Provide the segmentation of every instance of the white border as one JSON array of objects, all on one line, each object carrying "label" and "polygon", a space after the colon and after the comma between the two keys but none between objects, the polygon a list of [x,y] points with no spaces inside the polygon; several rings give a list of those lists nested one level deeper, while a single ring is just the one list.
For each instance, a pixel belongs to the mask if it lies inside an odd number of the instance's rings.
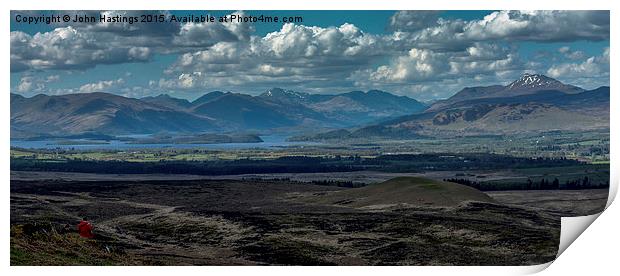
[{"label": "white border", "polygon": [[[478,10],[523,9],[551,10],[555,9],[572,10],[612,10],[612,34],[611,45],[618,45],[618,20],[613,17],[619,13],[614,1],[594,0],[583,1],[569,0],[559,1],[521,0],[517,1],[499,0],[438,0],[417,2],[402,0],[378,1],[350,0],[346,1],[328,0],[301,1],[263,0],[246,1],[240,0],[205,1],[189,0],[171,0],[167,2],[147,0],[113,0],[101,1],[57,0],[53,1],[19,0],[17,1],[2,1],[3,10],[0,20],[5,39],[9,37],[9,10],[35,10],[58,9],[86,10],[90,9],[159,10],[291,10]],[[109,275],[113,273],[148,273],[152,275],[168,275],[176,273],[194,275],[199,273],[245,275],[322,275],[327,274],[384,275],[409,275],[413,273],[425,275],[449,275],[458,274],[475,275],[522,274],[538,272],[548,265],[529,267],[323,267],[130,267],[126,268],[112,267],[95,268],[91,267],[55,267],[49,268],[9,267],[9,227],[10,223],[9,186],[9,145],[1,149],[0,156],[6,156],[0,162],[4,175],[2,183],[3,212],[0,221],[0,231],[2,235],[0,257],[3,263],[3,270],[18,275],[37,275],[41,273],[48,275]],[[544,274],[555,275],[578,272],[582,275],[594,271],[610,273],[618,270],[615,266],[619,247],[617,235],[619,210],[618,204],[614,204],[602,214],[600,219],[594,222],[592,227],[565,252]],[[6,40],[2,45],[5,54],[0,56],[3,65],[0,75],[5,88],[10,90],[10,43]],[[8,145],[9,139],[10,121],[8,91],[5,91],[3,107],[0,111],[3,127],[2,138]],[[611,107],[620,107],[620,97],[616,96],[615,69],[617,65],[615,61],[611,63]],[[618,184],[618,166],[616,162],[611,163],[611,183],[615,190]],[[619,137],[617,127],[611,127],[611,143],[617,146]],[[618,122],[618,113],[611,108],[611,122]],[[612,157],[620,154],[616,147],[611,147]],[[615,56],[613,49],[611,56]]]}]

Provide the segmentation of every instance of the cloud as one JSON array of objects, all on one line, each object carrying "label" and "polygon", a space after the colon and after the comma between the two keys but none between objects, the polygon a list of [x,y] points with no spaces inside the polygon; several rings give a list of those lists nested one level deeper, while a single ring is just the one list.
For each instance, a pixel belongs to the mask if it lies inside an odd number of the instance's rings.
[{"label": "cloud", "polygon": [[465,25],[463,34],[468,38],[475,40],[498,39],[504,39],[530,41],[544,41],[549,42],[566,41],[589,40],[597,41],[609,39],[609,11],[546,11],[502,11],[494,12],[486,16],[482,20],[470,21]]},{"label": "cloud", "polygon": [[577,60],[582,59],[585,57],[585,53],[581,51],[574,51],[569,48],[571,47],[565,46],[558,48],[558,51],[566,57],[572,60]]},{"label": "cloud", "polygon": [[17,31],[11,32],[10,36],[11,42],[11,68],[13,72],[29,69],[41,70],[50,69],[80,69],[91,68],[98,64],[110,64],[128,62],[144,62],[149,60],[151,56],[150,49],[143,47],[127,47],[106,45],[106,40],[100,39],[92,34],[77,30],[70,27],[57,28],[49,32],[32,35]]},{"label": "cloud", "polygon": [[175,80],[165,79],[160,79],[159,83],[159,87],[167,89],[187,89],[206,86],[200,83],[204,81],[202,77],[202,72],[194,72],[192,73],[181,73]]},{"label": "cloud", "polygon": [[60,80],[60,75],[51,75],[44,77],[39,77],[31,75],[25,75],[20,78],[19,83],[15,86],[13,90],[20,93],[37,92],[43,92],[47,91],[47,84],[50,83],[56,82]]},{"label": "cloud", "polygon": [[[389,26],[395,32],[387,35],[366,34],[354,24],[344,24],[338,27],[323,27],[286,24],[279,30],[261,37],[253,36],[246,42],[220,42],[207,49],[184,54],[166,71],[173,76],[159,81],[167,88],[196,89],[196,83],[215,88],[244,87],[249,88],[275,86],[300,86],[307,89],[324,90],[358,86],[369,87],[438,82],[450,78],[468,78],[473,85],[484,75],[502,79],[526,71],[546,70],[545,60],[526,62],[519,57],[515,43],[519,41],[568,41],[609,39],[609,14],[605,12],[571,11],[505,11],[493,12],[479,20],[443,19],[435,11],[402,11],[394,14],[390,19]],[[181,77],[192,72],[204,72],[192,86],[185,85]],[[567,58],[579,58],[580,51],[564,52]]]},{"label": "cloud", "polygon": [[440,11],[397,11],[394,15],[390,17],[389,24],[389,29],[395,31],[409,32],[416,31],[429,27],[437,22]]},{"label": "cloud", "polygon": [[35,84],[33,81],[33,77],[29,76],[27,76],[21,78],[19,83],[16,87],[15,89],[16,91],[22,93],[32,91]]},{"label": "cloud", "polygon": [[[254,31],[254,27],[252,24],[234,21],[235,22],[223,23],[217,22],[192,23],[192,22],[182,25],[173,40],[173,44],[180,46],[202,47],[211,46],[220,42],[230,42],[248,40],[250,36]],[[242,12],[235,12],[234,15],[243,16],[246,14]]]},{"label": "cloud", "polygon": [[48,82],[55,82],[59,80],[60,78],[60,76],[58,75],[50,75],[48,76],[47,76],[45,81]]},{"label": "cloud", "polygon": [[[339,26],[310,26],[289,23],[268,34],[256,35],[254,26],[248,23],[118,24],[59,24],[55,30],[33,34],[17,31],[11,32],[11,72],[34,70],[85,70],[101,64],[113,64],[149,62],[158,54],[174,54],[178,58],[158,76],[153,77],[150,83],[140,86],[126,77],[127,83],[106,80],[89,84],[70,91],[92,91],[114,87],[133,95],[147,90],[186,93],[208,89],[233,90],[243,92],[256,92],[272,86],[284,86],[311,92],[334,92],[355,89],[384,88],[401,93],[428,93],[434,95],[445,95],[444,91],[460,85],[470,86],[497,83],[511,78],[525,71],[546,72],[551,76],[571,78],[600,73],[608,79],[608,52],[606,64],[604,55],[587,58],[585,52],[572,49],[569,43],[579,41],[604,41],[609,39],[609,11],[491,11],[485,18],[469,20],[443,17],[438,11],[400,11],[393,14],[387,23],[388,34],[370,34],[354,24],[346,23]],[[523,60],[518,49],[525,41],[541,43],[566,42],[566,46],[529,60]],[[119,16],[130,17],[146,13],[141,11],[85,11],[92,16]],[[26,78],[13,89],[47,89]],[[154,15],[168,17],[171,13],[164,11],[148,11]]]},{"label": "cloud", "polygon": [[[11,72],[18,72],[28,70],[80,70],[92,68],[101,64],[115,64],[150,61],[155,53],[183,53],[198,47],[204,48],[212,46],[223,41],[238,41],[248,39],[254,28],[249,23],[225,23],[213,22],[180,24],[176,23],[143,23],[139,21],[134,23],[98,23],[94,24],[80,23],[68,25],[59,23],[57,28],[48,32],[40,32],[32,35],[19,31],[14,31],[10,33],[11,49]],[[96,12],[92,11],[82,12],[71,11],[67,13],[94,16],[119,17],[139,17],[143,14],[169,16],[168,12],[114,11],[106,11]]]},{"label": "cloud", "polygon": [[184,54],[166,71],[174,77],[158,81],[162,87],[185,89],[197,87],[184,82],[188,75],[194,72],[203,72],[201,76],[191,75],[193,80],[211,87],[239,85],[270,86],[288,84],[312,83],[315,87],[337,85],[335,79],[345,82],[350,73],[360,67],[369,65],[372,60],[385,54],[382,37],[366,34],[353,24],[344,24],[338,27],[322,27],[298,25],[289,23],[283,25],[280,30],[269,33],[262,37],[252,36],[248,41],[234,42],[220,42],[207,49]]},{"label": "cloud", "polygon": [[124,84],[125,81],[121,78],[114,80],[108,80],[85,84],[79,87],[78,91],[81,93],[104,92],[109,89],[119,85]]},{"label": "cloud", "polygon": [[584,62],[570,63],[563,63],[551,66],[547,71],[547,74],[552,77],[573,78],[595,77],[600,77],[600,75],[607,76],[609,75],[609,48],[605,48],[600,56],[594,56],[587,58]]},{"label": "cloud", "polygon": [[412,48],[407,55],[396,58],[391,65],[382,66],[378,67],[375,71],[370,73],[370,80],[377,81],[397,81],[395,82],[411,81],[426,80],[432,78],[449,70],[449,66],[447,62],[449,57],[443,53],[436,53],[430,50]]},{"label": "cloud", "polygon": [[379,50],[374,44],[378,42],[376,37],[364,34],[359,28],[352,24],[346,23],[338,27],[311,27],[286,23],[279,31],[270,33],[260,39],[255,39],[252,46],[255,53],[262,56],[267,56],[275,59],[280,58],[302,58],[306,59],[317,58],[322,62],[321,58],[326,57],[345,58],[356,57],[375,53],[371,50]]},{"label": "cloud", "polygon": [[448,78],[473,77],[483,74],[498,74],[504,72],[517,70],[523,65],[515,52],[495,44],[476,43],[475,45],[459,52],[447,52],[435,50],[413,48],[405,55],[394,58],[389,64],[380,66],[373,70],[360,70],[352,76],[358,84],[369,86],[393,83],[412,84],[419,82],[437,81]]},{"label": "cloud", "polygon": [[503,40],[507,41],[570,42],[582,40],[593,41],[608,40],[610,34],[609,11],[495,11],[480,20],[473,20],[467,21],[459,19],[450,20],[442,19],[437,20],[437,24],[418,31],[401,34],[402,40],[420,47],[449,50],[460,50],[474,42]]}]

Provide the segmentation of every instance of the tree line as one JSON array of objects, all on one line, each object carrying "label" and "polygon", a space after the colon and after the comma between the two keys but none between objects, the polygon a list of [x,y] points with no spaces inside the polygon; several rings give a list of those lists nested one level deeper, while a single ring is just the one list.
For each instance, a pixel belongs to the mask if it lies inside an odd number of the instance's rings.
[{"label": "tree line", "polygon": [[601,182],[594,182],[586,176],[584,176],[562,182],[557,178],[550,180],[546,178],[541,178],[539,181],[535,181],[529,178],[524,182],[504,183],[483,182],[460,178],[450,178],[444,179],[444,181],[456,183],[475,188],[482,191],[520,190],[571,190],[590,189],[609,188],[609,180],[603,183]]},{"label": "tree line", "polygon": [[157,162],[143,162],[63,159],[39,159],[28,157],[11,157],[10,162],[11,170],[30,171],[53,171],[64,172],[144,174],[159,173],[174,174],[220,175],[262,173],[303,173],[326,172],[346,172],[366,170],[372,170],[388,172],[412,172],[460,170],[466,171],[475,170],[487,170],[550,167],[582,165],[579,161],[562,158],[524,158],[493,154],[462,154],[457,156],[441,154],[405,154],[403,155],[382,155],[375,158],[365,158],[357,155],[329,157],[289,156],[268,160],[241,159],[233,160],[188,161],[174,160],[161,160]]}]

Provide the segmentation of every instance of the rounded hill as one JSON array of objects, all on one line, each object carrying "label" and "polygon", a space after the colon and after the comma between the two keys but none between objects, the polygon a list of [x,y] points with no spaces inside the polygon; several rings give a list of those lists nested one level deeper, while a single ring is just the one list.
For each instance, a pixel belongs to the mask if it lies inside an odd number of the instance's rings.
[{"label": "rounded hill", "polygon": [[303,199],[307,202],[321,204],[338,205],[356,208],[373,209],[387,208],[396,206],[443,207],[455,206],[467,201],[476,201],[494,203],[493,199],[484,193],[476,189],[464,185],[418,177],[398,177],[379,183],[373,184],[359,188],[355,188],[333,192],[327,194],[317,195]]}]

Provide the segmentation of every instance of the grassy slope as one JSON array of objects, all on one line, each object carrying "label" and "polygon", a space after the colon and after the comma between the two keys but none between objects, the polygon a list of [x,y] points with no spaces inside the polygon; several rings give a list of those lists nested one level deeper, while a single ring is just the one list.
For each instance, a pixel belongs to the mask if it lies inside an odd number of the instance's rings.
[{"label": "grassy slope", "polygon": [[10,250],[10,264],[13,266],[33,266],[68,265],[139,265],[140,262],[129,258],[120,252],[114,252],[113,249],[107,248],[100,241],[82,238],[76,233],[59,233],[52,227],[45,226],[43,227],[28,225],[15,225],[11,227]]},{"label": "grassy slope", "polygon": [[454,183],[433,180],[425,178],[413,177],[398,177],[387,181],[360,188],[350,189],[335,192],[312,199],[315,203],[344,205],[357,208],[364,207],[385,205],[404,204],[418,206],[431,206],[435,207],[454,206],[466,201],[494,202],[494,200],[485,194],[473,188]]}]

